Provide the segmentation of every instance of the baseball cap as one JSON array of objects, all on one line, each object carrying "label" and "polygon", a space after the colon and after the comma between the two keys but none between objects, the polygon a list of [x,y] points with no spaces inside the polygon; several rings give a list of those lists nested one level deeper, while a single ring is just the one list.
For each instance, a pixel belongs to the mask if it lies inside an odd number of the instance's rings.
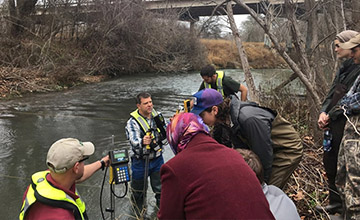
[{"label": "baseball cap", "polygon": [[59,140],[52,144],[48,152],[47,156],[47,160],[46,162],[49,169],[56,173],[64,173],[75,165],[75,163],[93,154],[95,150],[94,145],[90,142],[82,142],[77,139],[73,138],[64,138]]},{"label": "baseball cap", "polygon": [[339,46],[343,49],[351,49],[359,45],[360,43],[360,34],[358,35],[357,35],[349,40],[349,41],[344,43],[340,43]]},{"label": "baseball cap", "polygon": [[193,95],[195,97],[194,101],[194,105],[192,111],[191,109],[191,113],[198,115],[206,109],[213,106],[217,105],[223,102],[223,98],[221,94],[216,90],[212,89],[205,89],[198,92]]}]

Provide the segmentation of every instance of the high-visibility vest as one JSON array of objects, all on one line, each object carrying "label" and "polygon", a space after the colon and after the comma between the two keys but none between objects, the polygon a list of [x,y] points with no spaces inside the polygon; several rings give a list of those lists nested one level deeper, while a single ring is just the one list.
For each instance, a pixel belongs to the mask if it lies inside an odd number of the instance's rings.
[{"label": "high-visibility vest", "polygon": [[[217,75],[216,85],[217,87],[217,91],[221,93],[223,97],[225,97],[223,87],[223,85],[224,71],[216,71]],[[204,87],[207,88],[211,88],[211,84],[209,84],[204,81]]]},{"label": "high-visibility vest", "polygon": [[[151,128],[147,121],[144,117],[139,114],[138,109],[130,113],[130,114],[138,123],[144,132],[145,133]],[[151,115],[152,113],[152,117],[154,117],[158,115],[157,111],[154,109],[153,108]]]},{"label": "high-visibility vest", "polygon": [[[147,121],[144,117],[139,114],[138,109],[134,111],[129,114],[137,121],[141,128],[144,132],[146,134],[151,128]],[[162,148],[161,150],[161,145],[157,144],[157,147],[153,148],[156,153],[156,157],[160,156],[161,154],[160,155]],[[153,118],[157,116],[158,114],[156,110],[154,108],[151,113]],[[158,128],[157,127],[155,131],[160,134],[160,129]],[[152,132],[152,138],[154,138],[154,134]]]},{"label": "high-visibility vest", "polygon": [[81,199],[81,198],[76,190],[75,195],[79,196],[76,200],[69,196],[64,191],[54,187],[47,181],[46,177],[51,171],[41,171],[32,175],[31,179],[32,183],[30,185],[27,193],[22,205],[21,210],[19,217],[20,220],[25,219],[27,212],[31,206],[36,202],[40,202],[47,205],[62,208],[73,211],[75,219],[88,219],[86,212],[85,203]]}]

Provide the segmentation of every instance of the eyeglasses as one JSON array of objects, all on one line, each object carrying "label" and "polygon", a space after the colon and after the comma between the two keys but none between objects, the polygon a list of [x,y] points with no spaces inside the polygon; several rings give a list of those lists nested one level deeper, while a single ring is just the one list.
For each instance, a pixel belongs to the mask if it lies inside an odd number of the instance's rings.
[{"label": "eyeglasses", "polygon": [[89,157],[85,157],[77,162],[79,162],[79,163],[83,162],[88,159],[89,159]]}]

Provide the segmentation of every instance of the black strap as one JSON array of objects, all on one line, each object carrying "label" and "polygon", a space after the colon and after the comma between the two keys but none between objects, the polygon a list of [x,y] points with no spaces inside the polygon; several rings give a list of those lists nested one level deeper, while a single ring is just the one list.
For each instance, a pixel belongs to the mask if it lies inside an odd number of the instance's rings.
[{"label": "black strap", "polygon": [[164,140],[166,137],[165,123],[164,116],[163,118],[162,114],[159,114],[154,117],[154,120],[156,124],[157,128],[159,128],[161,136],[162,136],[160,141]]}]

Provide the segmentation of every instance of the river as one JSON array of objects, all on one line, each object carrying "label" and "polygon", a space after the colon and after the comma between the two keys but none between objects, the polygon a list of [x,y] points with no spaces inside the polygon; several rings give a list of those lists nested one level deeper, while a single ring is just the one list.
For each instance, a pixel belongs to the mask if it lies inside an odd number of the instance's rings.
[{"label": "river", "polygon": [[[96,147],[95,154],[89,159],[88,163],[98,160],[111,150],[129,147],[125,134],[124,128],[130,112],[136,108],[134,97],[141,91],[146,91],[152,94],[153,101],[155,109],[162,112],[166,119],[172,116],[181,102],[197,91],[201,82],[201,76],[196,72],[187,74],[161,75],[144,75],[126,76],[113,80],[99,83],[80,86],[66,91],[44,94],[35,94],[21,98],[1,102],[0,111],[0,134],[1,138],[0,159],[0,190],[1,200],[0,219],[17,219],[20,210],[23,194],[30,181],[30,177],[34,172],[47,169],[45,162],[48,149],[52,143],[61,138],[68,137],[74,137],[84,141],[92,141]],[[78,189],[85,202],[90,219],[101,219],[100,206],[100,191],[104,172],[99,171],[84,183],[78,185]],[[289,70],[252,70],[256,85],[263,88],[273,83],[278,83],[291,74]],[[116,200],[115,216],[119,219],[128,219],[129,199],[128,197]],[[244,81],[244,75],[238,70],[225,70],[227,75],[238,81]],[[104,208],[109,207],[109,185],[106,181],[104,191],[102,203]],[[172,151],[166,146],[164,156],[168,161],[173,155]],[[116,191],[119,195],[123,190],[123,185],[116,185]],[[294,81],[292,86],[296,91],[299,87],[299,81]],[[148,197],[151,207],[155,202],[151,193]],[[104,214],[109,220],[109,213]]]}]

